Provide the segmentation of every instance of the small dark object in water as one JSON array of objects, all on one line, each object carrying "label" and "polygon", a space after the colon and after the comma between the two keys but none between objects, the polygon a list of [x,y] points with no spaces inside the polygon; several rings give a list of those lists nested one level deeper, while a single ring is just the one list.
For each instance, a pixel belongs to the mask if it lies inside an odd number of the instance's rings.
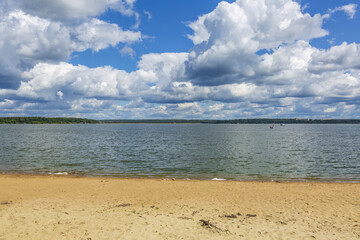
[{"label": "small dark object in water", "polygon": [[247,214],[246,217],[256,217],[258,215],[254,214]]},{"label": "small dark object in water", "polygon": [[126,203],[122,204],[116,205],[116,207],[127,207],[132,205],[129,203]]}]

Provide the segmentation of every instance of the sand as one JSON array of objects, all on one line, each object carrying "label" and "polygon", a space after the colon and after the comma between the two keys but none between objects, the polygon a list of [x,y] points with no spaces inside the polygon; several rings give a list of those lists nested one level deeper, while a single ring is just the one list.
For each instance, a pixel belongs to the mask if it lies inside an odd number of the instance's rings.
[{"label": "sand", "polygon": [[0,240],[15,239],[327,239],[360,239],[360,183],[298,183],[215,181],[144,179],[131,179],[54,176],[0,175]]}]

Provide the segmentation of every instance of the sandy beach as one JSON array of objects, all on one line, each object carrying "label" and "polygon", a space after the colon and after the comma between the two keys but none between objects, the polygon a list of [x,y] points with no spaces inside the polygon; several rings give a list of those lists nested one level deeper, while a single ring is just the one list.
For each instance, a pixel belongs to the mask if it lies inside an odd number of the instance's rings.
[{"label": "sandy beach", "polygon": [[360,239],[360,183],[299,183],[214,181],[147,179],[130,179],[58,176],[4,175],[0,176],[0,239],[144,239],[335,239]]}]

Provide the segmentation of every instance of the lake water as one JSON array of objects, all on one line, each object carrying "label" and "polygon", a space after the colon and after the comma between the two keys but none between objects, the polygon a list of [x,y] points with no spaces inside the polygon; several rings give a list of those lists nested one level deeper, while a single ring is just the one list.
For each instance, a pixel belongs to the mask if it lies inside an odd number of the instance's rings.
[{"label": "lake water", "polygon": [[65,172],[81,175],[133,177],[155,177],[205,179],[221,178],[239,180],[297,180],[326,181],[360,181],[360,125],[288,125],[281,127],[277,125],[271,130],[268,125],[163,124],[98,124],[96,125],[0,125],[0,172],[11,173],[39,173],[43,174]]}]

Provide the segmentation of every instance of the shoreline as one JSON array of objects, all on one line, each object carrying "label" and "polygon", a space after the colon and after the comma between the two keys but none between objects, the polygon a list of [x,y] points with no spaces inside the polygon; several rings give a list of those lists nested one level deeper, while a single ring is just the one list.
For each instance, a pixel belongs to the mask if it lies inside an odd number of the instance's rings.
[{"label": "shoreline", "polygon": [[0,239],[136,239],[290,239],[356,239],[360,237],[360,183],[293,182],[221,181],[166,179],[91,177],[44,175],[0,174],[0,218]]},{"label": "shoreline", "polygon": [[288,183],[339,183],[360,184],[360,179],[339,179],[317,178],[303,178],[305,179],[297,178],[288,179],[282,178],[277,178],[273,179],[269,178],[247,179],[238,179],[218,177],[208,178],[195,178],[172,176],[166,176],[158,175],[160,176],[153,175],[149,176],[137,175],[110,175],[84,174],[63,172],[47,173],[39,173],[17,172],[0,172],[0,176],[10,176],[14,175],[25,176],[53,176],[57,177],[90,178],[98,178],[121,179],[125,179],[160,180],[173,180],[196,181],[216,181],[239,182],[265,182]]},{"label": "shoreline", "polygon": [[68,118],[64,117],[41,117],[37,116],[27,117],[20,116],[18,117],[0,117],[0,124],[106,124],[110,123],[111,124],[116,123],[120,124],[124,123],[128,124],[137,123],[145,124],[149,123],[162,124],[192,123],[196,124],[200,123],[207,124],[270,124],[274,123],[279,124],[325,124],[360,124],[360,119],[314,119],[292,118],[251,118],[229,119],[104,119],[100,120],[81,118],[76,118],[72,117]]}]

